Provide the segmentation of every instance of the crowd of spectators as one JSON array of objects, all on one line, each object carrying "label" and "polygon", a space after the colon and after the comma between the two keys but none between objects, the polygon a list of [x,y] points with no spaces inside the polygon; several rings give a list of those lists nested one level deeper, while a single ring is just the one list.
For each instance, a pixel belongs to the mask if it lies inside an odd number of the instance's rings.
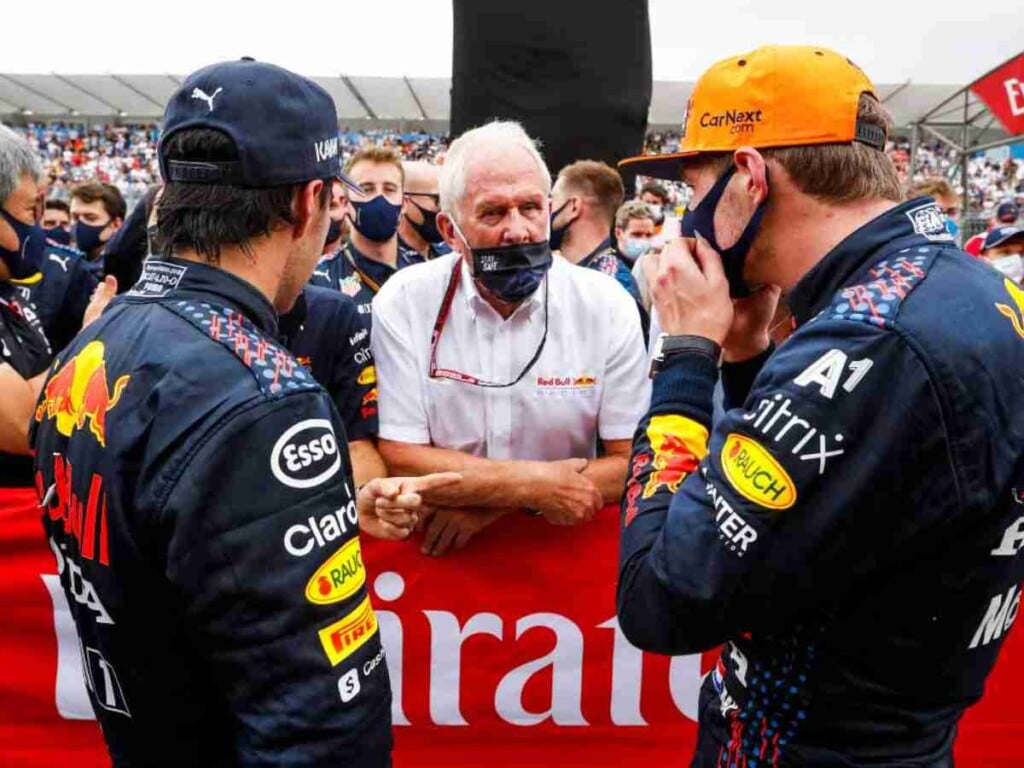
[{"label": "crowd of spectators", "polygon": [[[158,181],[156,150],[159,134],[159,124],[94,125],[62,123],[32,124],[16,128],[43,157],[50,181],[52,198],[66,199],[72,187],[83,181],[97,181],[116,185],[131,207],[143,196],[147,188]],[[1011,199],[1024,204],[1024,160],[994,160],[984,154],[970,159],[968,173],[972,213],[983,217],[990,215],[997,205]],[[400,132],[392,129],[359,130],[346,126],[339,132],[341,154],[346,160],[367,144],[394,148],[405,160],[439,161],[446,149],[448,137],[417,131]],[[911,145],[908,138],[898,136],[890,145],[888,152],[907,187],[937,176],[948,178],[957,194],[961,194],[955,151],[939,142],[923,143],[917,147],[917,161],[913,179],[909,177]],[[645,139],[645,154],[658,154],[676,151],[680,138],[678,132],[651,131]],[[684,185],[668,183],[669,211],[685,207],[688,193]]]},{"label": "crowd of spectators", "polygon": [[[30,123],[24,126],[12,126],[27,139],[31,147],[42,157],[50,184],[50,197],[67,200],[71,189],[79,183],[97,181],[114,185],[122,193],[130,209],[159,178],[157,147],[160,130],[158,123],[111,125],[92,125],[80,123],[59,122],[55,123]],[[350,158],[364,145],[392,146],[404,159],[435,161],[444,150],[447,140],[442,136],[416,131],[401,132],[389,129],[356,130],[344,126],[339,134],[342,159]]]}]

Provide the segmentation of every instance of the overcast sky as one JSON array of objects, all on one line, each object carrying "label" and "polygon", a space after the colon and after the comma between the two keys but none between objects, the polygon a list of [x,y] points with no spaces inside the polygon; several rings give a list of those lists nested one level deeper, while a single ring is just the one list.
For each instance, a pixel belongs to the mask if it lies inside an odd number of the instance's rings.
[{"label": "overcast sky", "polygon": [[[5,32],[0,48],[0,73],[186,73],[213,61],[249,55],[311,75],[451,76],[452,16],[450,0],[332,0],[291,0],[283,3],[206,0],[114,0],[113,4],[48,0],[44,4],[4,0],[0,22]],[[861,66],[876,83],[967,83],[1024,48],[1024,17],[1018,0],[917,0],[859,0],[853,3],[830,0],[650,0],[654,71],[657,80],[693,80],[713,61],[766,43],[819,44],[841,51]],[[590,8],[600,8],[600,0],[572,0]]]}]

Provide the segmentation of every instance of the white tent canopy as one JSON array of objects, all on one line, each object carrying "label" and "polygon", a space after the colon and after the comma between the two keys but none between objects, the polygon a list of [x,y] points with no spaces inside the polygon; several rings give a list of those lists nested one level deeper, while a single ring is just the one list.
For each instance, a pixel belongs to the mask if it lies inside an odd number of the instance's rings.
[{"label": "white tent canopy", "polygon": [[[86,119],[118,121],[153,121],[161,117],[165,103],[184,78],[180,75],[82,74],[0,74],[0,119],[21,121]],[[340,123],[360,120],[447,123],[450,110],[450,78],[338,76],[313,78],[334,97]],[[897,126],[907,126],[932,106],[958,90],[958,85],[878,84],[878,93],[892,113]],[[654,81],[649,124],[656,128],[678,128],[694,83],[680,81]]]}]

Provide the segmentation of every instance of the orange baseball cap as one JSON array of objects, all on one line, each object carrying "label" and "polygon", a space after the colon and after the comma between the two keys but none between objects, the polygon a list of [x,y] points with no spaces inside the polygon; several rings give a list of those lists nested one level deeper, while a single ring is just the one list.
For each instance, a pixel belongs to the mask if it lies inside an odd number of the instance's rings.
[{"label": "orange baseball cap", "polygon": [[825,48],[809,46],[765,46],[746,54],[737,55],[713,64],[697,81],[688,103],[678,153],[632,157],[618,162],[620,168],[650,177],[679,180],[682,162],[701,153],[731,152],[742,146],[761,148],[820,144],[862,142],[883,151],[887,135],[880,127],[857,122],[858,101],[862,93],[875,94],[874,87],[863,71],[844,56]]}]

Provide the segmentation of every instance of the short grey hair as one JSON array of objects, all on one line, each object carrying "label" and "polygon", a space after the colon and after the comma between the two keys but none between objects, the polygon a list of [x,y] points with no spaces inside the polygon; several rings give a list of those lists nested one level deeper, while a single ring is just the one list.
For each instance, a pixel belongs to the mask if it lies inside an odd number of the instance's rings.
[{"label": "short grey hair", "polygon": [[28,144],[27,140],[8,127],[0,125],[0,205],[4,204],[8,198],[21,183],[23,176],[28,175],[37,181],[42,177],[42,167],[39,159]]},{"label": "short grey hair", "polygon": [[625,230],[630,220],[647,218],[655,223],[655,217],[650,205],[640,200],[631,200],[624,203],[617,211],[615,217],[615,227]]},{"label": "short grey hair", "polygon": [[461,135],[450,145],[441,168],[439,184],[440,209],[454,218],[456,204],[465,195],[465,181],[467,164],[475,149],[481,146],[492,146],[503,144],[520,147],[536,160],[545,184],[545,193],[550,195],[551,185],[551,176],[536,143],[525,131],[520,123],[512,121],[493,121],[482,126],[469,130]]}]

